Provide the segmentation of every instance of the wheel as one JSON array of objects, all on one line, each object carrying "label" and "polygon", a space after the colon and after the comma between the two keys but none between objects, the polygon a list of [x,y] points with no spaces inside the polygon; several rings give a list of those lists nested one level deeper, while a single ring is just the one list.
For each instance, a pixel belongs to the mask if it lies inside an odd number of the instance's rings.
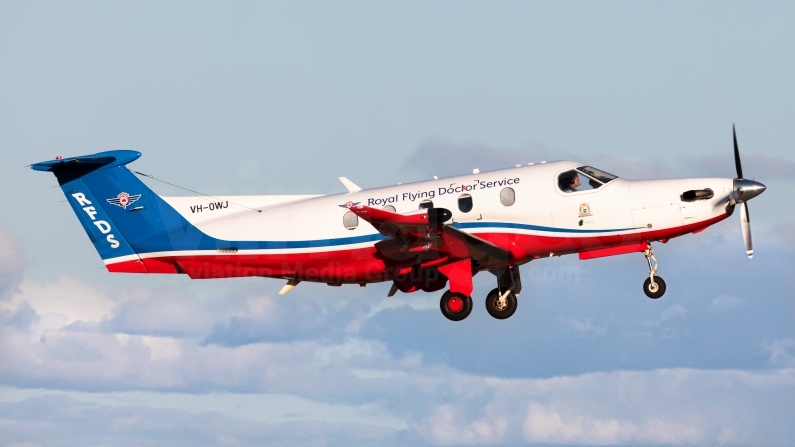
[{"label": "wheel", "polygon": [[445,317],[452,321],[460,321],[466,318],[472,312],[472,298],[463,294],[446,291],[443,295],[440,301],[440,307],[442,312]]},{"label": "wheel", "polygon": [[666,285],[664,280],[660,276],[655,276],[655,283],[653,286],[651,283],[651,279],[649,278],[646,279],[643,285],[644,292],[649,298],[656,299],[660,298],[665,293],[666,289]]},{"label": "wheel", "polygon": [[515,295],[511,290],[505,298],[504,302],[500,302],[499,298],[500,294],[499,289],[495,288],[487,295],[486,302],[486,309],[491,316],[497,319],[506,319],[512,316],[515,312],[517,307],[518,301]]}]

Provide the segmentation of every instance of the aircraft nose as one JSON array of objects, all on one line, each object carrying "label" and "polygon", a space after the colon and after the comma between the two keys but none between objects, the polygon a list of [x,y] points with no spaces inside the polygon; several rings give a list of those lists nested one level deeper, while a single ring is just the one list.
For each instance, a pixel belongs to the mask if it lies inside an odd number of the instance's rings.
[{"label": "aircraft nose", "polygon": [[751,199],[761,194],[766,190],[766,186],[763,184],[752,180],[742,179],[734,179],[734,189],[736,193],[738,202],[743,202]]}]

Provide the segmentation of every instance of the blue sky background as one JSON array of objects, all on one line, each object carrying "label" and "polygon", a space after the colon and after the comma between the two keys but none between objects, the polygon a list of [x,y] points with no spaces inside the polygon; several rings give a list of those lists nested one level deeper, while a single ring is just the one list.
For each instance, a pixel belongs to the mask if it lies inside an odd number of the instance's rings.
[{"label": "blue sky background", "polygon": [[[789,445],[795,434],[795,214],[789,192],[795,185],[795,31],[795,6],[786,2],[579,3],[575,2],[271,3],[51,3],[3,2],[0,6],[0,125],[2,211],[0,221],[0,445],[460,445],[465,444],[608,445]],[[344,175],[365,188],[557,158],[582,160],[629,179],[689,176],[734,176],[730,124],[737,123],[745,175],[765,183],[769,190],[750,204],[756,257],[746,259],[736,215],[704,232],[657,245],[656,252],[669,292],[652,302],[640,290],[647,267],[640,254],[584,261],[568,257],[533,262],[521,268],[525,287],[515,317],[497,322],[483,311],[482,298],[494,285],[488,274],[475,277],[475,311],[464,323],[450,323],[438,313],[438,293],[386,296],[388,285],[334,288],[303,283],[286,297],[276,295],[283,283],[265,279],[194,281],[182,277],[107,274],[51,176],[22,168],[32,162],[117,148],[137,149],[144,154],[133,168],[209,194],[334,193],[345,191],[335,178]],[[183,193],[175,188],[151,183],[164,196]]]}]

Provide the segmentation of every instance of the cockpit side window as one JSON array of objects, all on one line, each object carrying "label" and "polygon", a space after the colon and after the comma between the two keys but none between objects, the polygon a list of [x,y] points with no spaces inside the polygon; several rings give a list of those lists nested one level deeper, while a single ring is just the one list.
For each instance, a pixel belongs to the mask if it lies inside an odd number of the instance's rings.
[{"label": "cockpit side window", "polygon": [[576,169],[590,177],[599,181],[603,184],[609,183],[610,181],[615,180],[618,176],[613,175],[589,166],[583,166]]},{"label": "cockpit side window", "polygon": [[570,170],[572,171],[567,171],[559,175],[558,180],[558,185],[561,191],[568,193],[570,193],[596,189],[602,186],[602,183],[576,170]]}]

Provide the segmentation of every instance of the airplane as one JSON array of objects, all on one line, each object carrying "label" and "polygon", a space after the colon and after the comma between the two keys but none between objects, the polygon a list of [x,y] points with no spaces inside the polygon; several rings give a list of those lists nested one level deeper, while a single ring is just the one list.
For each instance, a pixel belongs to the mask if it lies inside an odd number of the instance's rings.
[{"label": "airplane", "polygon": [[459,176],[364,190],[343,176],[339,178],[348,192],[328,195],[288,195],[160,197],[136,176],[148,176],[126,167],[142,154],[129,150],[116,150],[31,164],[32,170],[52,172],[109,272],[185,274],[194,279],[241,277],[269,277],[288,281],[279,293],[286,294],[302,281],[339,285],[393,282],[388,296],[418,291],[433,292],[446,288],[440,300],[441,313],[451,321],[462,321],[472,312],[473,275],[486,270],[496,277],[496,287],[486,295],[486,311],[496,319],[507,319],[515,313],[522,288],[519,266],[534,260],[577,253],[581,260],[643,252],[650,272],[643,285],[644,294],[655,300],[667,291],[651,243],[700,232],[732,215],[738,204],[746,253],[752,259],[753,252],[747,201],[766,191],[764,184],[743,177],[736,133],[733,126],[736,178],[693,178],[630,181],[575,161],[543,162]]}]

